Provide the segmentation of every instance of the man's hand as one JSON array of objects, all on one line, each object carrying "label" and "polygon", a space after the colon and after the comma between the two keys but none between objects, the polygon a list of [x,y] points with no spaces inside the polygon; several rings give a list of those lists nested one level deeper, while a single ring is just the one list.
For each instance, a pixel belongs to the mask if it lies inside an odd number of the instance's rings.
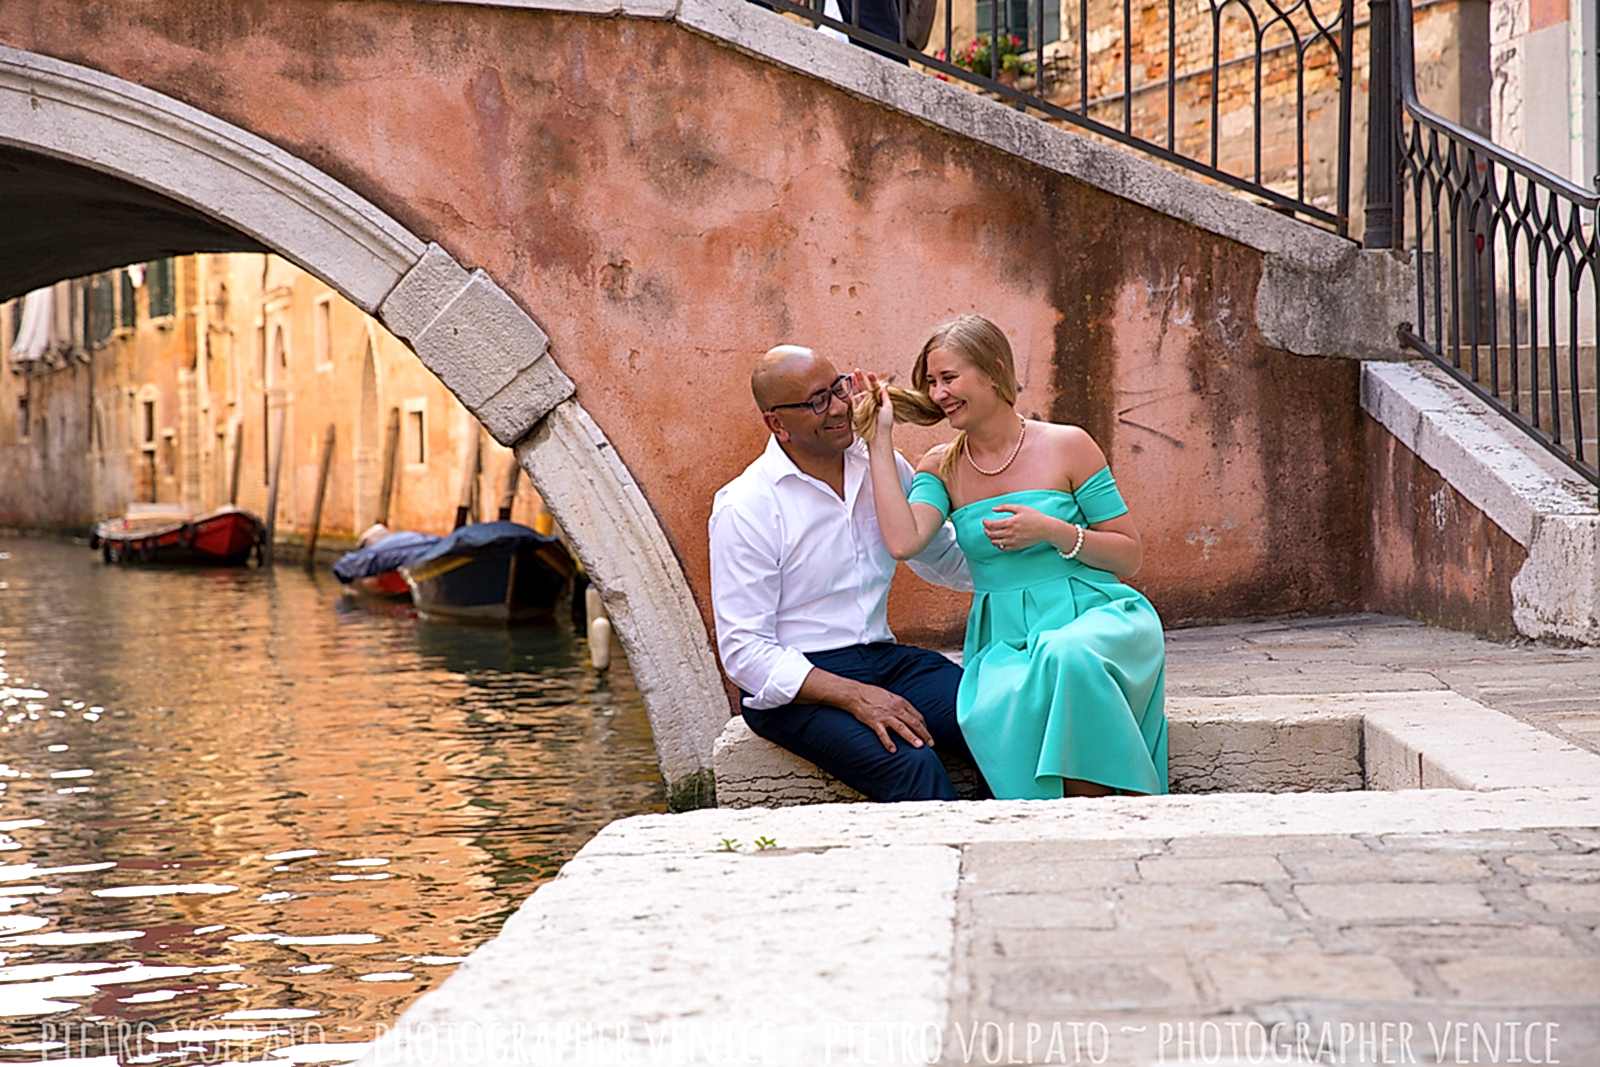
[{"label": "man's hand", "polygon": [[890,733],[896,734],[914,747],[933,746],[934,742],[923,717],[912,704],[896,694],[875,686],[862,685],[858,694],[846,709],[860,721],[874,731],[887,751],[893,753],[898,750]]}]

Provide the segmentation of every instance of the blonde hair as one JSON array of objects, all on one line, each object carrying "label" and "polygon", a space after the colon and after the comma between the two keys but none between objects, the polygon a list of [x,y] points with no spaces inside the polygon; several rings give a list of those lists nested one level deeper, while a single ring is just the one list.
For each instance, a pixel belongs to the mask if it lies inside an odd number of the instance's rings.
[{"label": "blonde hair", "polygon": [[[1014,406],[1018,392],[1013,353],[1005,335],[994,323],[980,315],[966,314],[937,326],[922,347],[913,365],[911,390],[891,385],[887,388],[895,420],[925,426],[935,425],[945,419],[945,413],[928,395],[928,360],[932,352],[943,348],[956,353],[991,380],[1002,400]],[[873,437],[880,405],[877,395],[867,392],[854,401],[853,418],[855,433],[869,442]],[[946,450],[940,463],[939,476],[948,486],[966,442],[966,431],[959,431]]]}]

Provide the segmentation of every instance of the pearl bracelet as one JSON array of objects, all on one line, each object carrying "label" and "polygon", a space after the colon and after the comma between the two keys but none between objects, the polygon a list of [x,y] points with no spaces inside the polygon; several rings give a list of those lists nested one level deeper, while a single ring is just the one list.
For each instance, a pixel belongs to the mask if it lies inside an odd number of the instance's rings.
[{"label": "pearl bracelet", "polygon": [[1085,527],[1081,524],[1075,524],[1077,531],[1076,543],[1069,553],[1058,548],[1058,554],[1063,558],[1069,560],[1074,559],[1079,553],[1083,545],[1085,537]]}]

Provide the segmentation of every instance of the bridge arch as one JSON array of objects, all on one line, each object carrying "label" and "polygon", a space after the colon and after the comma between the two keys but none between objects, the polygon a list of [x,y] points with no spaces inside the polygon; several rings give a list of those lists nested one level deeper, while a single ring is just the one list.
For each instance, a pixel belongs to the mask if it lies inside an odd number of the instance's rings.
[{"label": "bridge arch", "polygon": [[[546,331],[483,270],[471,270],[326,173],[246,130],[134,82],[35,53],[0,46],[0,150],[84,169],[156,195],[192,251],[272,250],[319,277],[404,340],[500,443],[514,447],[520,463],[567,534],[607,605],[645,701],[672,805],[687,808],[711,801],[711,745],[728,716],[728,703],[705,628],[680,564],[638,483],[584,407],[552,352]],[[49,268],[20,289],[65,277],[145,258],[146,246],[89,249],[77,269]]]}]

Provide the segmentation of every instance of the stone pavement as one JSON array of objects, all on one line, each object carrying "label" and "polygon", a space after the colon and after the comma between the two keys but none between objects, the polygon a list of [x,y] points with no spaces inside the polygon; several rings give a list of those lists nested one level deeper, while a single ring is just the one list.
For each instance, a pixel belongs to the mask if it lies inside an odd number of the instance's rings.
[{"label": "stone pavement", "polygon": [[1168,631],[1168,697],[1330,693],[1448,689],[1591,750],[1600,752],[1600,647],[1564,648],[1532,641],[1506,644],[1381,615],[1286,619]]},{"label": "stone pavement", "polygon": [[[441,987],[422,997],[361,1063],[424,1067],[489,1064],[1114,1064],[1559,1064],[1600,1067],[1600,782],[1573,784],[1484,783],[1469,789],[1203,794],[1062,801],[723,809],[623,819],[602,831]],[[1169,689],[1184,699],[1247,694],[1398,693],[1449,688],[1593,750],[1597,741],[1596,652],[1493,644],[1388,619],[1352,617],[1207,628],[1170,634]]]}]

